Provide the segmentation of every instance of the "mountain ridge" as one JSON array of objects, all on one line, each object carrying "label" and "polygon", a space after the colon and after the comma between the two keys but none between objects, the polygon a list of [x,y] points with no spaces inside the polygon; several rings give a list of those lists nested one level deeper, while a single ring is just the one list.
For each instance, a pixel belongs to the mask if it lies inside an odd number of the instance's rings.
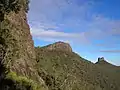
[{"label": "mountain ridge", "polygon": [[[26,13],[28,9],[28,4],[29,0],[1,0],[0,3],[0,56],[0,90],[120,90],[120,68],[116,68],[114,65],[104,64],[95,64],[83,58],[74,52],[71,47],[68,43],[60,42],[55,43],[41,48],[39,47],[34,47],[34,45],[27,20]],[[104,60],[100,60],[100,62],[102,61]]]},{"label": "mountain ridge", "polygon": [[61,42],[63,41],[60,41],[56,42],[52,44],[47,45],[40,48],[44,48],[48,50],[52,50],[63,51],[72,52],[72,49],[69,43]]},{"label": "mountain ridge", "polygon": [[[60,90],[96,90],[118,90],[120,89],[119,84],[120,86],[119,78],[118,80],[120,73],[120,69],[116,68],[116,66],[112,65],[113,66],[109,67],[103,64],[95,64],[83,58],[77,54],[73,52],[68,52],[57,50],[49,50],[44,48],[48,48],[45,46],[43,47],[37,47],[35,48],[37,57],[38,67],[40,69],[39,72],[41,73],[46,72],[47,74],[48,75],[43,75],[46,77],[50,75],[51,76],[55,79],[52,80],[51,78],[50,84],[48,87],[52,89],[54,89],[56,88]],[[64,85],[61,84],[66,80],[68,81],[64,83]],[[53,87],[54,85],[52,82],[56,83],[55,84],[55,87]],[[100,63],[103,60],[99,60]],[[45,82],[47,82],[46,79],[45,80],[44,78]],[[74,82],[75,83],[70,83],[70,82]],[[68,82],[69,84],[66,83]],[[48,44],[47,46],[49,46]],[[82,88],[79,88],[80,87]]]},{"label": "mountain ridge", "polygon": [[[56,41],[58,42],[54,42],[54,43],[43,46],[42,47],[38,46],[37,47],[42,49],[46,49],[52,51],[62,51],[65,52],[63,51],[67,52],[66,51],[70,52],[74,52],[75,53],[72,48],[70,44],[62,41]],[[120,66],[118,66],[109,62],[110,61],[105,60],[104,57],[98,57],[98,61],[95,62],[95,64],[105,63],[108,64],[106,63],[113,65],[117,67],[120,67]],[[76,54],[78,55],[82,58],[77,52]],[[87,61],[92,62],[90,60]],[[68,48],[63,48],[66,47]],[[85,60],[87,60],[86,58]],[[83,57],[83,59],[84,59],[84,58]]]}]

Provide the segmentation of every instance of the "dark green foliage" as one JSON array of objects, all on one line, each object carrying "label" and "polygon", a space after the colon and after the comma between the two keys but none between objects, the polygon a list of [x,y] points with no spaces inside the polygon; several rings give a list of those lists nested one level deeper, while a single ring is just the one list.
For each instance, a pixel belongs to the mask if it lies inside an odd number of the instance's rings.
[{"label": "dark green foliage", "polygon": [[25,0],[27,1],[23,4],[25,5],[23,6],[25,11],[28,12],[29,8],[29,5],[30,1],[29,0]]},{"label": "dark green foliage", "polygon": [[1,23],[4,19],[4,14],[1,10],[0,12],[0,21]]},{"label": "dark green foliage", "polygon": [[20,11],[18,10],[22,7],[26,9],[24,9],[27,13],[28,8],[29,0],[0,0],[0,11],[4,12],[2,13],[6,12],[15,11]]},{"label": "dark green foliage", "polygon": [[0,21],[3,21],[4,19],[5,14],[7,14],[11,11],[15,11],[15,12],[19,11],[20,7],[19,2],[18,4],[18,0],[1,0],[0,3],[0,14],[1,12],[0,17],[1,17]]},{"label": "dark green foliage", "polygon": [[3,21],[4,19],[5,14],[7,14],[12,11],[13,11],[17,13],[22,7],[26,13],[27,11],[28,13],[29,7],[28,8],[29,0],[0,0],[0,21]]},{"label": "dark green foliage", "polygon": [[38,73],[41,78],[45,81],[45,83],[49,88],[49,90],[61,90],[57,85],[57,83],[54,76],[52,75],[50,75],[50,73],[45,72],[45,70],[39,68]]},{"label": "dark green foliage", "polygon": [[6,59],[2,62],[7,66],[6,68],[11,66],[12,62],[13,62],[12,57],[20,58],[19,57],[18,49],[19,49],[17,44],[17,40],[16,40],[14,35],[11,33],[11,29],[13,28],[11,24],[10,26],[10,22],[8,20],[4,20],[4,21],[0,23],[1,24],[0,29],[0,44],[2,44],[4,51],[5,49],[4,53],[5,51],[4,59]]},{"label": "dark green foliage", "polygon": [[11,11],[18,11],[20,9],[19,0],[1,0],[0,5],[1,5],[0,12],[1,10],[4,14],[4,12],[8,12],[9,13]]}]

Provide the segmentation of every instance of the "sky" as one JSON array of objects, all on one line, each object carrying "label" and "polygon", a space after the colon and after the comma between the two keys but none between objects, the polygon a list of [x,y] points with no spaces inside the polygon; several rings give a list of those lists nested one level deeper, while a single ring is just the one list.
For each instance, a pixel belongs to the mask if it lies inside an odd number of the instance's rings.
[{"label": "sky", "polygon": [[28,17],[28,22],[30,26],[30,30],[33,37],[35,47],[36,46],[43,46],[59,41],[69,42],[74,52],[78,53],[79,55],[88,60],[94,62],[96,62],[98,57],[103,57],[109,62],[115,65],[116,65],[120,66],[120,0],[31,0],[29,5],[30,9],[27,15]]}]

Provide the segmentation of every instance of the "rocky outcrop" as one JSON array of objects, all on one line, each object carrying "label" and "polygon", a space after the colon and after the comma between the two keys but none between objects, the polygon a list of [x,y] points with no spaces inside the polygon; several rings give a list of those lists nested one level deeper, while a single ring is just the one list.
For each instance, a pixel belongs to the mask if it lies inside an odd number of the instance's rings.
[{"label": "rocky outcrop", "polygon": [[105,61],[104,57],[102,57],[100,58],[99,56],[98,61],[98,62],[103,61]]},{"label": "rocky outcrop", "polygon": [[54,43],[44,47],[49,50],[62,51],[72,52],[72,48],[71,48],[70,44],[63,42],[59,41],[59,42]]},{"label": "rocky outcrop", "polygon": [[[11,53],[13,53],[14,54],[11,58],[11,60],[14,62],[10,62],[9,66],[10,66],[11,69],[19,73],[22,73],[24,75],[32,75],[32,71],[34,73],[32,69],[29,67],[33,67],[35,64],[35,56],[34,47],[31,35],[29,30],[30,30],[26,20],[26,16],[25,12],[21,10],[18,14],[11,12],[7,17],[8,23],[9,21],[9,25],[7,29],[9,31],[8,36],[10,36],[12,37],[12,40],[8,40],[10,41],[7,43],[7,47],[9,50],[10,51],[11,49]],[[7,38],[6,39],[6,43],[8,38],[9,39],[11,38],[9,37]],[[17,55],[15,55],[16,52]],[[13,44],[10,44],[11,43]]]},{"label": "rocky outcrop", "polygon": [[105,57],[99,57],[97,62],[95,63],[98,64],[108,64],[108,62],[103,58]]},{"label": "rocky outcrop", "polygon": [[7,77],[4,75],[11,73],[11,72],[15,72],[16,73],[15,75],[21,76],[29,78],[34,81],[39,83],[40,86],[44,86],[46,89],[44,82],[38,74],[35,65],[36,67],[36,59],[32,37],[30,33],[30,29],[28,24],[27,21],[26,13],[24,9],[22,7],[17,13],[13,11],[9,12],[9,13],[4,15],[4,19],[1,23],[0,21],[0,83]]}]

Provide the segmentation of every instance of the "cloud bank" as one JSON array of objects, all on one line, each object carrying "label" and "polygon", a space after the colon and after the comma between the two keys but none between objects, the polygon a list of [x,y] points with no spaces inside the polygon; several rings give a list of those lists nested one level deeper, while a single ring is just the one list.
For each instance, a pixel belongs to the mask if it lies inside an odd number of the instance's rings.
[{"label": "cloud bank", "polygon": [[[95,14],[97,13],[92,12],[92,9],[95,7],[93,6],[99,2],[94,2],[94,0],[33,0],[35,1],[32,0],[30,6],[31,9],[30,10],[28,16],[29,21],[31,29],[31,32],[34,38],[41,40],[54,42],[55,41],[69,41],[74,43],[79,42],[81,43],[79,44],[90,44],[97,45],[100,47],[104,46],[105,44],[108,48],[111,44],[111,46],[115,47],[120,41],[118,38],[120,37],[120,20],[115,20],[104,16],[100,14]],[[104,51],[104,50],[100,52],[110,52],[108,51]]]}]

